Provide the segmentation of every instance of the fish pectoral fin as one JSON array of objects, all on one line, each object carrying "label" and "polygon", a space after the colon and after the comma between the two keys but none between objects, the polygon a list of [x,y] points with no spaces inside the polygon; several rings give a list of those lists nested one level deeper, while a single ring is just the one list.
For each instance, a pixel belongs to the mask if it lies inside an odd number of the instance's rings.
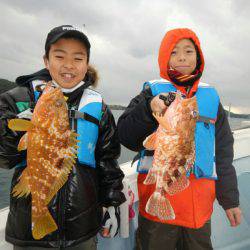
[{"label": "fish pectoral fin", "polygon": [[147,137],[146,138],[143,142],[143,146],[147,149],[150,150],[154,150],[156,147],[156,132],[153,133]]},{"label": "fish pectoral fin", "polygon": [[47,205],[51,200],[54,196],[66,182],[68,178],[69,173],[70,173],[75,162],[74,157],[72,156],[68,158],[66,158],[64,159],[61,167],[61,171],[58,177],[56,177],[50,188],[50,191],[47,196],[45,200],[45,204]]},{"label": "fish pectoral fin", "polygon": [[8,126],[11,130],[18,131],[28,131],[33,128],[33,124],[29,121],[24,119],[12,119],[8,121]]},{"label": "fish pectoral fin", "polygon": [[29,185],[29,180],[28,182],[29,177],[27,173],[26,169],[25,169],[19,179],[19,181],[14,187],[12,191],[12,193],[13,197],[17,197],[19,198],[24,196],[27,197],[30,193],[31,191]]},{"label": "fish pectoral fin", "polygon": [[32,234],[34,239],[38,240],[51,233],[58,229],[58,228],[53,218],[49,212],[48,209],[46,213],[46,214],[40,217],[33,221],[33,217],[32,220],[33,224],[34,223],[32,230]]},{"label": "fish pectoral fin", "polygon": [[21,138],[18,145],[18,151],[26,150],[27,149],[28,141],[28,133],[25,133]]}]

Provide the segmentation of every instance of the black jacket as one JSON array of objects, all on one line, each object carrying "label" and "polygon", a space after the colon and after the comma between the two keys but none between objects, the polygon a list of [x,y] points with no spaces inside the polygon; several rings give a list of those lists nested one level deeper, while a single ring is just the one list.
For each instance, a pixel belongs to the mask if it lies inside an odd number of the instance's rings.
[{"label": "black jacket", "polygon": [[[118,166],[117,159],[120,154],[120,145],[118,139],[114,118],[108,107],[103,103],[102,110],[103,114],[100,122],[99,129],[98,139],[95,152],[96,164],[96,168],[92,168],[84,165],[77,162],[69,176],[68,180],[65,184],[58,192],[49,204],[49,210],[58,226],[58,230],[46,236],[40,240],[34,240],[31,233],[31,197],[14,198],[10,194],[10,211],[8,217],[6,228],[6,240],[14,245],[27,246],[54,247],[67,247],[76,245],[96,235],[100,228],[102,219],[102,207],[114,206],[118,206],[125,201],[125,196],[121,191],[123,187],[122,182],[124,175]],[[34,106],[34,94],[31,85],[31,81],[38,79],[47,81],[51,79],[47,70],[43,70],[31,75],[17,78],[18,87],[2,94],[0,98],[0,167],[5,168],[13,168],[26,157],[26,152],[17,152],[17,146],[20,138],[23,133],[12,132],[7,126],[7,120],[16,116],[18,112],[17,103],[22,102],[29,102],[31,107]],[[92,84],[92,79],[87,79],[84,85],[68,95],[68,106],[78,105],[83,92],[86,87]],[[14,173],[11,186],[11,191],[17,182],[19,177],[25,167],[17,167]]]},{"label": "black jacket", "polygon": [[[217,119],[215,126],[216,140],[215,144],[216,154],[216,168],[218,179],[216,182],[216,196],[220,205],[225,209],[236,207],[239,205],[239,194],[237,184],[237,179],[235,169],[232,164],[233,158],[233,144],[234,140],[232,134],[225,111],[220,102],[218,110]],[[124,146],[134,151],[139,151],[143,149],[143,140],[157,129],[158,123],[154,118],[150,106],[150,102],[153,97],[150,89],[146,89],[133,99],[119,119],[117,123],[119,139]]]}]

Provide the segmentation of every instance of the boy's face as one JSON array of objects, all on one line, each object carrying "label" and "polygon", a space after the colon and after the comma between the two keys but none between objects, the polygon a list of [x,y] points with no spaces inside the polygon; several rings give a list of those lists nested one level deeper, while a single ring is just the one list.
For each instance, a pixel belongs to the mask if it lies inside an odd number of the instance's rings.
[{"label": "boy's face", "polygon": [[171,54],[169,62],[169,67],[174,69],[183,74],[184,75],[189,75],[195,70],[197,62],[197,56],[195,48],[193,42],[188,39],[181,39],[176,45]]},{"label": "boy's face", "polygon": [[88,64],[87,61],[87,51],[83,44],[79,41],[74,39],[68,39],[60,38],[56,43],[52,44],[49,53],[49,58],[44,56],[44,62],[47,69],[48,69],[53,80],[63,88],[72,88],[78,84],[79,82],[83,80],[87,71]]}]

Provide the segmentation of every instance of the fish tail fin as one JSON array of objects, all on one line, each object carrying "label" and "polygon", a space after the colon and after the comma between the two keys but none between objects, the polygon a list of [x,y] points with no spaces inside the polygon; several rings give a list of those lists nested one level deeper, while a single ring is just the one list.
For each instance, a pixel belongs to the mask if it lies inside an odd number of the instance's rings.
[{"label": "fish tail fin", "polygon": [[12,193],[13,197],[17,197],[19,198],[25,196],[27,197],[30,193],[29,180],[28,182],[29,176],[26,170],[28,169],[25,169],[22,174],[19,178],[19,182],[15,185],[12,191]]},{"label": "fish tail fin", "polygon": [[42,216],[37,218],[33,221],[33,218],[32,220],[34,223],[32,229],[32,234],[34,238],[38,240],[51,233],[58,229],[58,228],[53,218],[49,212],[49,210],[47,210],[45,214],[45,215]]},{"label": "fish tail fin", "polygon": [[143,146],[147,149],[149,150],[153,150],[155,149],[156,137],[156,132],[153,133],[147,137],[146,138],[143,142]]},{"label": "fish tail fin", "polygon": [[152,215],[157,217],[162,220],[170,220],[175,219],[175,214],[171,205],[168,199],[163,195],[159,192],[155,191],[150,197],[146,205],[146,212]]},{"label": "fish tail fin", "polygon": [[33,124],[29,121],[24,119],[12,119],[8,122],[8,126],[11,130],[18,131],[27,131],[33,128]]},{"label": "fish tail fin", "polygon": [[148,172],[146,177],[143,183],[143,184],[148,185],[156,183],[157,177],[157,176],[154,170],[152,169],[150,169],[149,172]]}]

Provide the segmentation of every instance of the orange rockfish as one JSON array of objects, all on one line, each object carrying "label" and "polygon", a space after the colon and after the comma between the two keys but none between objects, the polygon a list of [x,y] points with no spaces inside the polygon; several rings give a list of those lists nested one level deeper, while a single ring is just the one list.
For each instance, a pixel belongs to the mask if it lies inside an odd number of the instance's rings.
[{"label": "orange rockfish", "polygon": [[146,138],[143,144],[146,149],[154,150],[153,165],[151,169],[150,169],[144,182],[145,185],[155,184],[155,190],[147,202],[146,207],[146,212],[163,220],[175,219],[175,214],[169,201],[166,197],[166,193],[173,195],[187,188],[189,184],[189,180],[187,174],[191,169],[195,160],[195,141],[194,134],[198,112],[196,97],[187,99],[183,99],[178,92],[174,101],[167,109],[163,115],[153,114],[159,124],[158,130]]},{"label": "orange rockfish", "polygon": [[57,229],[57,225],[48,210],[47,205],[58,191],[65,183],[75,161],[77,148],[77,143],[76,134],[70,130],[69,125],[68,110],[66,102],[62,92],[59,88],[54,88],[49,82],[45,88],[35,107],[31,121],[19,119],[14,119],[10,120],[8,125],[12,130],[19,131],[27,131],[21,139],[18,146],[18,151],[27,149],[27,166],[22,173],[18,182],[13,189],[12,194],[15,197],[27,196],[31,193],[32,203],[32,208],[31,212],[32,218],[32,234],[35,239],[40,239]]}]

